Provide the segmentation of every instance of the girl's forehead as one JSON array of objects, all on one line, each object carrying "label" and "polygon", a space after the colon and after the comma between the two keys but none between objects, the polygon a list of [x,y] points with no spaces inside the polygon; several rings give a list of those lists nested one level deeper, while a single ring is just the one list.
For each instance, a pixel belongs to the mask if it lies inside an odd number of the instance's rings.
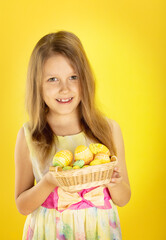
[{"label": "girl's forehead", "polygon": [[51,56],[44,62],[43,67],[43,73],[44,77],[47,77],[48,75],[66,73],[66,74],[70,74],[77,73],[76,67],[74,65],[71,60],[64,56],[60,54],[56,54],[56,55]]}]

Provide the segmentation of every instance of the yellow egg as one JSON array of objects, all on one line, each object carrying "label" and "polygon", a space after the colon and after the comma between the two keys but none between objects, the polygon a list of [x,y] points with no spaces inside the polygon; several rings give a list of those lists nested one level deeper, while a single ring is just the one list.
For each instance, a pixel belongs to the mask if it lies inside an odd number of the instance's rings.
[{"label": "yellow egg", "polygon": [[62,167],[70,165],[73,159],[73,155],[71,151],[67,150],[62,150],[58,152],[54,155],[53,160],[53,166],[60,166]]},{"label": "yellow egg", "polygon": [[87,147],[83,145],[80,145],[76,147],[74,154],[74,160],[76,161],[82,159],[80,160],[84,160],[85,164],[88,164],[92,159],[93,161],[93,154],[88,147]]},{"label": "yellow egg", "polygon": [[100,160],[103,162],[101,163],[106,163],[110,162],[110,157],[105,153],[97,153],[95,156],[94,160]]},{"label": "yellow egg", "polygon": [[97,159],[95,160],[94,160],[90,162],[90,166],[97,165],[98,165],[102,164],[102,160]]},{"label": "yellow egg", "polygon": [[85,168],[91,166],[89,165],[85,165],[81,168]]},{"label": "yellow egg", "polygon": [[89,146],[90,149],[93,154],[101,153],[99,152],[105,153],[109,156],[110,156],[110,152],[108,148],[104,145],[100,143],[91,143]]},{"label": "yellow egg", "polygon": [[80,167],[78,166],[74,166],[73,169],[80,169]]}]

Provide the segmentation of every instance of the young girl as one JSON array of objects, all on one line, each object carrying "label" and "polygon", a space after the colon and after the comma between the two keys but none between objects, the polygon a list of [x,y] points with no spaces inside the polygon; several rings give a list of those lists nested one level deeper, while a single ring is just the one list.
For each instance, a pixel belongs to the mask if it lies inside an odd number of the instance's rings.
[{"label": "young girl", "polygon": [[[26,95],[26,105],[29,116],[29,121],[25,123],[18,133],[15,150],[15,169],[16,173],[15,186],[15,200],[19,212],[24,215],[28,215],[25,224],[23,234],[23,240],[50,240],[59,239],[80,240],[87,239],[118,240],[122,238],[119,218],[116,206],[123,206],[128,203],[131,194],[125,159],[125,155],[124,144],[121,130],[118,123],[114,120],[108,118],[98,110],[95,104],[95,85],[94,78],[91,67],[79,38],[71,32],[63,31],[48,34],[41,38],[36,45],[31,56],[28,69]],[[74,153],[75,148],[79,145],[85,145],[88,147],[91,142],[104,144],[109,148],[111,155],[116,155],[118,159],[118,164],[114,169],[112,177],[109,184],[87,189],[83,189],[77,192],[73,193],[63,191],[58,185],[53,173],[49,172],[49,168],[52,164],[52,158],[57,151],[68,149]]]}]

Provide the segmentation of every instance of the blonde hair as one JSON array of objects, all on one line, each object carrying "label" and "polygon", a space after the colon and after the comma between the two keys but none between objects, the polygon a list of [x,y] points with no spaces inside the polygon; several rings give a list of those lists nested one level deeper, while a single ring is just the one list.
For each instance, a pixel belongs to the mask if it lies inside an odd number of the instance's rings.
[{"label": "blonde hair", "polygon": [[81,125],[83,130],[88,137],[107,146],[110,149],[111,155],[116,155],[116,149],[113,143],[111,127],[103,113],[96,107],[95,100],[95,78],[91,67],[81,42],[75,34],[65,31],[57,31],[59,32],[47,34],[38,41],[32,52],[28,67],[26,91],[26,108],[29,115],[29,129],[32,141],[40,162],[44,163],[49,156],[54,145],[54,152],[56,149],[54,138],[57,139],[55,133],[53,133],[46,119],[47,111],[47,107],[42,97],[42,71],[45,61],[51,56],[57,54],[61,54],[69,59],[71,64],[76,70],[81,80],[81,101],[79,105]]}]

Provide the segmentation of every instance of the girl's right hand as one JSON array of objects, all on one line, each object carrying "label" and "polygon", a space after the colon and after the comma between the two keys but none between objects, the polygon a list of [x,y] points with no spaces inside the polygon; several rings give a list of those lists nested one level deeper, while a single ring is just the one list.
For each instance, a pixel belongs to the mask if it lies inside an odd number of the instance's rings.
[{"label": "girl's right hand", "polygon": [[47,182],[50,187],[51,185],[53,189],[58,186],[59,186],[55,176],[54,173],[55,172],[48,171],[45,175],[46,182]]}]

